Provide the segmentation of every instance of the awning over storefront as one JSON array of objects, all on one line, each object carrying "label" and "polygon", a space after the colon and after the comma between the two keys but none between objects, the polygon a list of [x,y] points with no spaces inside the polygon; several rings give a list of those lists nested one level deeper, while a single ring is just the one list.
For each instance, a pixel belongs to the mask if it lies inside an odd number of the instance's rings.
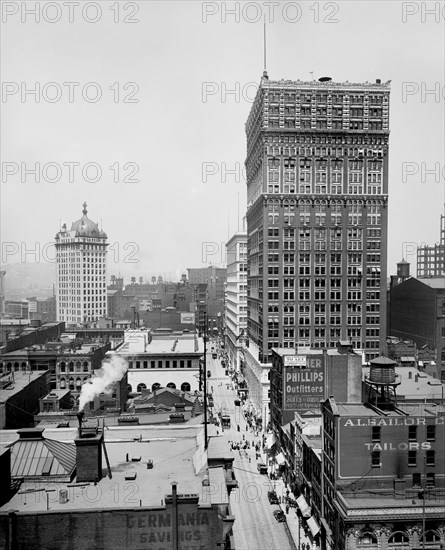
[{"label": "awning over storefront", "polygon": [[286,464],[286,460],[282,452],[281,452],[275,457],[278,465],[281,466],[285,465]]},{"label": "awning over storefront", "polygon": [[307,523],[313,536],[315,537],[320,531],[320,528],[317,522],[313,516],[307,520]]},{"label": "awning over storefront", "polygon": [[401,362],[415,362],[415,358],[411,356],[405,356],[401,357]]},{"label": "awning over storefront", "polygon": [[269,449],[271,449],[274,444],[276,443],[276,439],[275,434],[269,434],[266,438],[266,443],[265,447]]},{"label": "awning over storefront", "polygon": [[311,511],[303,495],[300,495],[296,500],[298,506],[303,516],[303,517],[308,518],[311,516]]}]

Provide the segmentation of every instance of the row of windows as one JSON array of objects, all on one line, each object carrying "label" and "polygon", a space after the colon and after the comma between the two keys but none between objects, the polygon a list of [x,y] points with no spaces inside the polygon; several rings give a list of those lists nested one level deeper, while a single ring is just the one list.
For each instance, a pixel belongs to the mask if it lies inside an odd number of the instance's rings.
[{"label": "row of windows", "polygon": [[[426,428],[427,441],[435,441],[436,437],[436,425],[427,425]],[[408,441],[417,441],[418,431],[418,426],[414,425],[408,427]],[[372,442],[381,441],[381,426],[372,426]]]},{"label": "row of windows", "polygon": [[[181,391],[185,392],[189,392],[191,389],[191,385],[187,382],[183,382],[180,387]],[[140,383],[137,387],[137,392],[141,394],[142,390],[147,390],[147,387],[145,383]],[[159,390],[162,386],[158,383],[154,383],[151,387],[151,391]],[[170,382],[165,386],[172,389],[176,389],[176,384],[172,382]],[[128,384],[128,392],[131,393],[132,391],[132,386]]]},{"label": "row of windows", "polygon": [[314,122],[310,116],[305,117],[307,118],[301,117],[301,119],[295,117],[285,118],[281,126],[279,118],[267,118],[267,126],[270,128],[278,128],[282,127],[287,128],[296,128],[310,130],[310,129],[323,130],[329,129],[338,130],[360,130],[367,129],[371,131],[380,131],[383,129],[383,125],[382,121],[374,121],[370,120],[367,125],[365,124],[366,120],[352,120],[339,118],[337,119],[332,119],[328,118],[319,120],[319,118]]},{"label": "row of windows", "polygon": [[[339,252],[330,254],[330,260],[331,264],[340,263],[342,262],[342,257],[347,260],[348,264],[362,264],[363,254],[358,252],[356,253],[351,252],[347,254]],[[284,251],[282,255],[278,253],[268,253],[268,262],[277,263],[282,259],[284,264],[294,264],[297,258],[295,252],[288,252]],[[311,254],[306,252],[298,253],[298,259],[300,264],[311,264]],[[348,275],[361,275],[362,272],[361,267],[357,266],[348,265]],[[320,252],[315,252],[315,263],[325,263],[326,253]],[[380,266],[373,265],[367,267],[367,274],[380,273]],[[310,274],[310,265],[304,267],[309,271],[306,272],[300,272],[300,274]],[[315,269],[315,274],[325,275],[321,271],[317,274],[317,266]],[[333,267],[331,266],[331,274],[337,274],[333,271]],[[341,266],[336,266],[335,269],[340,269]],[[260,257],[260,263],[262,263],[262,257]]]},{"label": "row of windows", "polygon": [[[312,299],[317,300],[326,300],[328,295],[330,300],[342,300],[342,290],[332,290],[328,292],[321,290],[316,290],[311,292],[311,290],[301,290],[297,292],[290,290],[283,290],[282,295],[282,300],[295,300],[295,296],[298,295],[298,300],[308,301]],[[366,291],[366,293],[362,293],[362,291],[356,290],[349,290],[346,294],[347,301],[348,300],[362,301],[365,294],[366,300],[380,300],[380,291]],[[268,300],[277,301],[280,299],[280,293],[277,291],[267,291]],[[261,289],[259,292],[259,298],[262,298],[263,293]]]},{"label": "row of windows", "polygon": [[192,368],[192,360],[156,360],[158,361],[153,360],[149,361],[145,360],[141,361],[137,360],[135,361],[129,361],[129,369],[137,369],[144,368],[142,369],[153,368],[170,368],[170,366],[173,368],[188,368]]},{"label": "row of windows", "polygon": [[[418,451],[408,451],[407,461],[408,467],[416,467],[418,464]],[[371,463],[372,467],[382,467],[381,458],[381,451],[371,451]],[[435,467],[435,450],[426,450],[426,466]]]}]

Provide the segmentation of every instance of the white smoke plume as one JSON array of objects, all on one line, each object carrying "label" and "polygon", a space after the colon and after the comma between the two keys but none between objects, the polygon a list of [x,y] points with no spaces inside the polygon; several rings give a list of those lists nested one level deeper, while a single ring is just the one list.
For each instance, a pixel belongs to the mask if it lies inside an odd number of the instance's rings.
[{"label": "white smoke plume", "polygon": [[123,357],[116,353],[112,353],[105,358],[102,362],[102,366],[99,370],[95,371],[95,375],[87,382],[82,387],[79,399],[79,411],[82,411],[87,403],[93,400],[95,396],[103,392],[108,393],[110,392],[113,384],[121,379],[128,370],[128,363]]}]

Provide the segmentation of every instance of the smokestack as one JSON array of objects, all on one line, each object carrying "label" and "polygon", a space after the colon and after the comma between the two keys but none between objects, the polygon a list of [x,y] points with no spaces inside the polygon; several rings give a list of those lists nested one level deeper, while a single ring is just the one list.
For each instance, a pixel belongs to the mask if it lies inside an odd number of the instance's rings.
[{"label": "smokestack", "polygon": [[79,411],[76,415],[78,419],[79,425],[78,432],[79,438],[82,438],[82,423],[84,415],[85,414],[84,411]]}]

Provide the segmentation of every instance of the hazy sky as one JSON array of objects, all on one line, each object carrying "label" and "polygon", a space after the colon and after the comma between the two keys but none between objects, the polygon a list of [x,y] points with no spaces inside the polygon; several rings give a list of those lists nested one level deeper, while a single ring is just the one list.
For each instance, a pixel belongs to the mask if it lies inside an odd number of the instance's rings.
[{"label": "hazy sky", "polygon": [[[111,243],[109,274],[134,270],[135,275],[168,274],[177,278],[187,267],[224,263],[223,244],[238,227],[238,199],[241,219],[245,209],[246,191],[243,169],[246,148],[244,126],[263,67],[263,15],[267,20],[267,69],[271,79],[313,79],[328,75],[335,81],[368,82],[391,80],[390,141],[389,274],[403,255],[415,264],[414,246],[439,240],[439,219],[444,207],[444,13],[428,13],[438,2],[345,1],[341,2],[196,2],[192,1],[80,2],[26,2],[27,9],[37,8],[38,15],[25,13],[22,2],[2,2],[2,157],[1,226],[3,246],[2,264],[23,260],[46,262],[53,253],[45,245],[52,242],[62,220],[69,225],[81,216],[82,202],[87,201],[89,218],[102,223]],[[40,182],[24,170],[32,168],[40,162]],[[36,258],[26,252],[37,244],[41,252]],[[37,95],[25,94],[38,83]],[[95,182],[97,166],[101,168],[100,180]],[[440,174],[424,172],[439,168]]]}]

